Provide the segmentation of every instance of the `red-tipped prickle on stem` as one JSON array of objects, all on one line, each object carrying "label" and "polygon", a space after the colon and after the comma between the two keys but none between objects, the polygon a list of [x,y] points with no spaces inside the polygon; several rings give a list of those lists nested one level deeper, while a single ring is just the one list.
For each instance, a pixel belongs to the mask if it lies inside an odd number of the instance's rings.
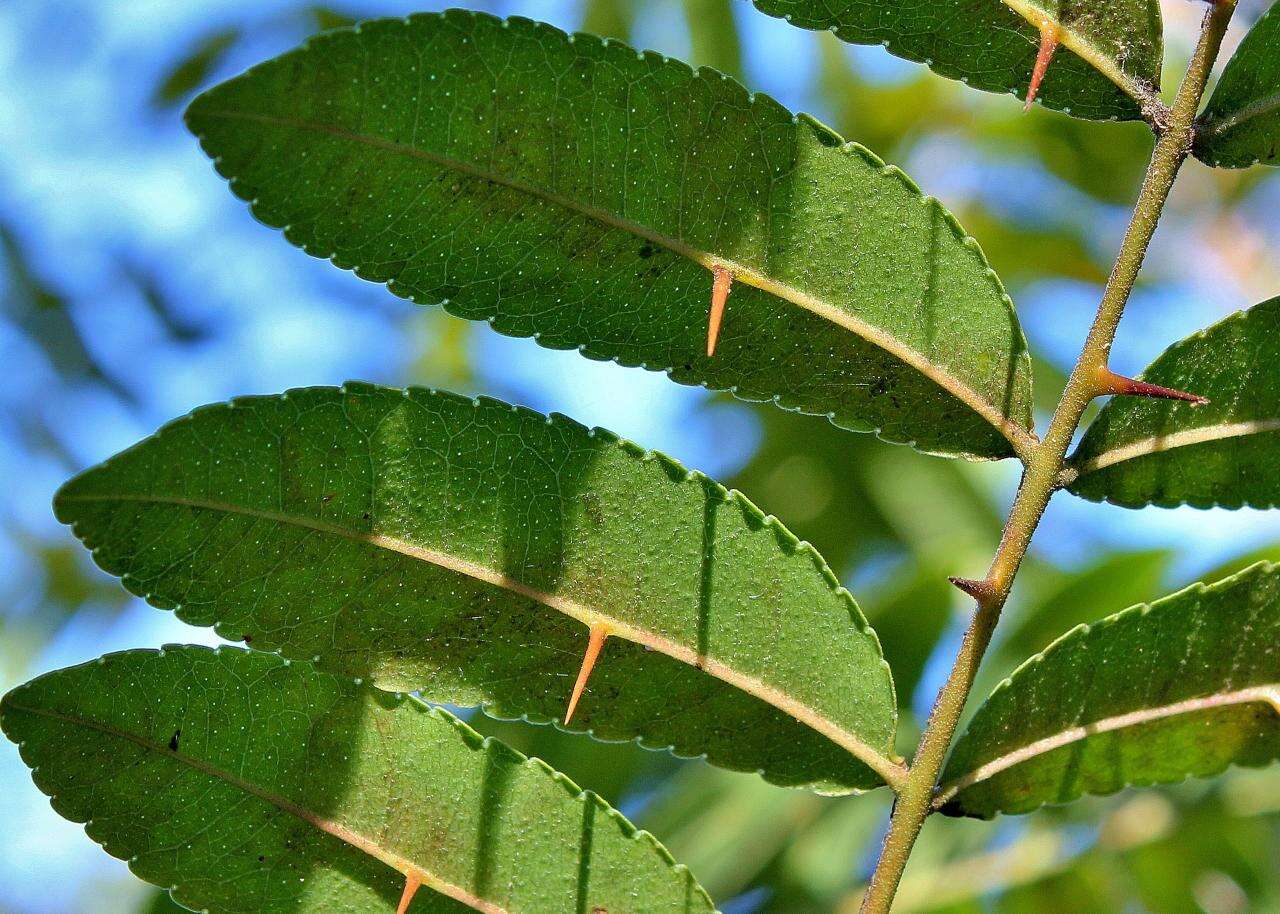
[{"label": "red-tipped prickle on stem", "polygon": [[980,604],[987,602],[994,594],[993,589],[989,583],[984,580],[976,580],[953,576],[948,578],[949,582]]},{"label": "red-tipped prickle on stem", "polygon": [[1203,396],[1125,377],[1106,369],[1103,373],[1103,388],[1105,393],[1120,396],[1139,396],[1183,401],[1196,405],[1204,405],[1211,402]]},{"label": "red-tipped prickle on stem", "polygon": [[397,910],[397,914],[406,914],[411,903],[417,891],[421,885],[421,880],[417,875],[411,874],[406,875],[406,884]]},{"label": "red-tipped prickle on stem", "polygon": [[708,359],[714,355],[722,321],[725,307],[730,291],[733,279],[733,274],[728,268],[721,266],[714,266],[712,270],[713,276],[713,286],[709,318],[706,350]]},{"label": "red-tipped prickle on stem", "polygon": [[564,719],[564,725],[568,724],[572,717],[609,633],[606,627],[593,624],[590,628],[589,642],[571,696]]},{"label": "red-tipped prickle on stem", "polygon": [[1024,107],[1024,112],[1030,110],[1038,94],[1050,63],[1059,44],[1059,32],[1057,26],[1047,20],[1042,20],[1040,27],[1040,44],[1026,96]]}]

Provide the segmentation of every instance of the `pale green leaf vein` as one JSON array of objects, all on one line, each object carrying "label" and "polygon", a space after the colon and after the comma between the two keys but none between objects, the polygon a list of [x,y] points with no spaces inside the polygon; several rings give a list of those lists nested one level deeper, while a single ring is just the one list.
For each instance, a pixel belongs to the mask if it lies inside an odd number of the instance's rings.
[{"label": "pale green leaf vein", "polygon": [[943,785],[934,800],[934,808],[941,808],[961,791],[1029,760],[1096,735],[1132,727],[1166,718],[1240,704],[1265,703],[1280,716],[1280,683],[1250,687],[1177,702],[1167,705],[1140,709],[1060,731],[1006,753]]},{"label": "pale green leaf vein", "polygon": [[139,735],[90,719],[40,708],[28,707],[9,699],[6,703],[7,709],[78,726],[133,743],[143,749],[183,764],[206,775],[220,780],[259,799],[374,858],[407,876],[416,876],[423,885],[486,914],[508,914],[507,910],[441,878],[418,864],[387,849],[372,838],[207,762],[173,750]]},{"label": "pale green leaf vein", "polygon": [[971,408],[1005,437],[1019,456],[1025,458],[1037,440],[1035,435],[1007,417],[999,407],[955,375],[883,330],[824,300],[734,261],[693,247],[679,240],[609,212],[458,160],[404,144],[311,121],[282,118],[245,112],[225,111],[201,112],[202,117],[244,121],[325,134],[392,153],[420,159],[437,166],[509,188],[588,217],[608,226],[633,234],[711,270],[718,266],[732,271],[735,282],[750,285],[826,320],[867,340],[905,363]]},{"label": "pale green leaf vein", "polygon": [[510,591],[540,603],[588,626],[606,625],[612,636],[637,643],[699,669],[773,706],[831,740],[863,762],[895,789],[900,785],[905,774],[903,767],[869,745],[855,734],[778,689],[654,632],[643,629],[566,597],[534,588],[496,569],[447,553],[422,547],[397,538],[375,533],[362,533],[308,518],[207,500],[151,495],[69,495],[63,497],[66,502],[123,502],[172,505],[240,515],[311,530],[392,551]]}]

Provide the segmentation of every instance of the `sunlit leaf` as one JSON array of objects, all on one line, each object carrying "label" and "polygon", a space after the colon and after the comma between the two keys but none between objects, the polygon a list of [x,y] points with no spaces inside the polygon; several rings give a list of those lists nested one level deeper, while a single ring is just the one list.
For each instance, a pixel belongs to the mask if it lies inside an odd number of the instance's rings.
[{"label": "sunlit leaf", "polygon": [[1270,165],[1280,164],[1280,3],[1273,5],[1246,36],[1227,65],[1197,125],[1194,150],[1196,156],[1210,165],[1233,168],[1247,167],[1259,162]]},{"label": "sunlit leaf", "polygon": [[1219,774],[1230,765],[1260,766],[1280,756],[1280,567],[1261,563],[1240,574],[1208,586],[1197,585],[1149,605],[1138,606],[1070,632],[1014,672],[981,707],[947,763],[938,802],[946,813],[990,818],[998,813],[1025,813],[1048,803],[1066,803],[1084,794],[1110,794],[1130,785],[1145,786]]},{"label": "sunlit leaf", "polygon": [[943,76],[962,80],[976,88],[1025,96],[1041,44],[1042,28],[1054,30],[1059,45],[1037,96],[1048,106],[1090,119],[1137,118],[1159,84],[1163,41],[1158,0],[1002,0],[907,0],[891,3],[861,0],[753,0],[759,9],[804,28],[830,30],[845,41],[860,44],[881,44],[898,57],[925,63]]},{"label": "sunlit leaf", "polygon": [[1094,501],[1104,500],[1127,507],[1191,505],[1197,507],[1272,507],[1280,502],[1280,475],[1276,471],[1280,448],[1280,297],[1236,314],[1174,345],[1152,364],[1142,376],[1145,381],[1208,397],[1208,405],[1134,397],[1117,397],[1110,402],[1087,431],[1070,464],[1070,491]]},{"label": "sunlit leaf", "polygon": [[[187,121],[236,193],[295,243],[401,295],[557,348],[668,372],[674,379],[833,418],[839,424],[947,455],[1002,457],[1030,446],[1030,383],[1025,341],[1006,294],[978,248],[941,206],[872,154],[716,73],[586,36],[569,37],[547,25],[455,12],[365,23],[356,30],[330,32],[203,95],[189,109]],[[707,356],[713,268],[733,273],[733,284],[714,357]]]},{"label": "sunlit leaf", "polygon": [[427,700],[488,707],[495,716],[562,719],[591,628],[611,634],[571,726],[607,739],[634,739],[741,770],[760,770],[772,781],[836,792],[874,786],[893,774],[894,693],[877,641],[854,602],[816,553],[742,497],[666,458],[566,419],[444,393],[353,385],[343,389],[316,388],[204,408],[66,485],[55,500],[59,518],[73,526],[100,564],[136,593],[198,625],[215,625],[224,636],[400,690],[420,690]]},{"label": "sunlit leaf", "polygon": [[481,737],[448,713],[263,653],[172,646],[161,652],[132,651],[44,676],[6,695],[0,705],[0,721],[59,814],[86,827],[87,834],[147,881],[173,889],[183,905],[215,913],[392,911],[410,877],[423,883],[415,910],[509,912],[638,911],[673,912],[713,911],[706,894],[648,833],[638,832],[618,812],[541,763]]},{"label": "sunlit leaf", "polygon": [[1108,614],[1117,605],[1131,605],[1150,600],[1157,594],[1174,557],[1170,550],[1153,549],[1137,551],[1118,551],[1061,576],[1029,601],[1010,613],[998,635],[1001,649],[1013,653],[1020,659],[1045,647],[1060,634],[1080,624],[1093,622]]}]

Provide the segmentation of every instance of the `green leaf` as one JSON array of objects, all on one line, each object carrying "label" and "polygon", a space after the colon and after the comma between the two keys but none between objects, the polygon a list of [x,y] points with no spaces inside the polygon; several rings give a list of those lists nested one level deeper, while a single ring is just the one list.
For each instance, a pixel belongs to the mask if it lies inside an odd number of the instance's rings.
[{"label": "green leaf", "polygon": [[1162,589],[1161,585],[1174,557],[1170,549],[1120,551],[1103,557],[1077,570],[1057,576],[1027,604],[1006,615],[1011,616],[997,636],[1001,650],[1013,654],[1016,660],[1042,649],[1064,631],[1097,620],[1107,610],[1117,605],[1131,605],[1148,600]]},{"label": "green leaf", "polygon": [[225,29],[207,35],[189,49],[184,57],[173,66],[153,92],[151,103],[157,109],[168,109],[175,106],[204,84],[209,77],[224,61],[242,37],[239,29]]},{"label": "green leaf", "polygon": [[1135,119],[1141,117],[1144,102],[1158,97],[1163,43],[1159,0],[907,0],[891,3],[873,0],[753,0],[758,9],[803,28],[833,31],[838,37],[855,44],[881,44],[892,53],[909,60],[926,63],[940,75],[963,81],[976,88],[1025,96],[1039,49],[1042,22],[1058,29],[1060,45],[1037,97],[1046,105],[1088,119]]},{"label": "green leaf", "polygon": [[[717,73],[533,22],[456,11],[365,23],[356,30],[330,32],[201,96],[188,109],[188,124],[253,213],[296,244],[396,293],[556,349],[577,348],[590,358],[667,371],[673,379],[832,418],[838,424],[950,456],[1003,457],[1030,446],[1030,380],[1025,341],[1008,297],[978,248],[941,206],[876,156]],[[713,268],[731,269],[735,277],[716,354],[706,357]]]},{"label": "green leaf", "polygon": [[1209,165],[1230,168],[1244,168],[1260,162],[1269,165],[1280,165],[1280,2],[1269,9],[1245,37],[1226,67],[1207,106],[1199,117],[1193,149],[1196,156]]},{"label": "green leaf", "polygon": [[1133,397],[1113,398],[1088,429],[1069,464],[1070,491],[1091,500],[1104,500],[1126,507],[1191,505],[1195,507],[1268,508],[1280,503],[1280,475],[1274,471],[1280,455],[1280,346],[1280,297],[1234,315],[1172,346],[1143,373],[1143,380],[1210,398],[1207,405]]},{"label": "green leaf", "polygon": [[840,792],[875,786],[900,770],[890,759],[895,726],[893,686],[876,639],[853,600],[816,553],[742,497],[664,457],[567,419],[449,394],[351,385],[344,389],[314,388],[204,408],[66,485],[55,500],[56,512],[129,589],[195,625],[214,625],[221,635],[398,690],[420,690],[427,701],[487,706],[494,716],[562,719],[592,625],[608,628],[610,636],[572,725],[608,740],[635,739],[739,770],[759,771],[776,783]]},{"label": "green leaf", "polygon": [[615,810],[541,763],[479,735],[444,710],[429,708],[410,697],[389,695],[266,653],[173,646],[160,651],[130,651],[41,677],[3,697],[0,721],[54,807],[146,881],[171,888],[183,906],[215,912],[392,912],[409,875],[420,879],[423,887],[413,911],[456,912],[712,912],[712,903],[690,875],[647,832],[639,832]]},{"label": "green leaf", "polygon": [[993,692],[955,747],[945,771],[938,802],[946,813],[990,818],[998,813],[1025,813],[1048,803],[1065,803],[1085,794],[1110,794],[1130,785],[1151,785],[1219,774],[1230,765],[1262,766],[1280,756],[1280,568],[1264,563],[1212,585],[1197,585],[1149,605],[1137,606],[1091,625],[1080,626],[1025,663]]}]

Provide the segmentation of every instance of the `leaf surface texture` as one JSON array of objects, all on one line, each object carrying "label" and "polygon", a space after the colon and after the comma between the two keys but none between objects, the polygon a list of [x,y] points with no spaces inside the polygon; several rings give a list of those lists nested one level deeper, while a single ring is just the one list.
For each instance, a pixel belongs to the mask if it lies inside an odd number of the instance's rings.
[{"label": "leaf surface texture", "polygon": [[1221,167],[1241,168],[1260,163],[1271,165],[1280,164],[1280,3],[1271,7],[1244,38],[1224,70],[1206,108],[1199,118],[1194,146],[1194,155],[1208,164]]},{"label": "leaf surface texture", "polygon": [[1070,462],[1071,491],[1093,501],[1106,500],[1126,507],[1191,505],[1195,507],[1268,508],[1280,503],[1280,476],[1275,471],[1280,452],[1280,304],[1280,297],[1236,314],[1172,346],[1143,373],[1143,380],[1208,397],[1208,405],[1196,406],[1173,401],[1131,397],[1115,397],[1091,424]]},{"label": "leaf surface texture", "polygon": [[55,499],[57,514],[128,588],[195,625],[215,625],[220,634],[397,690],[418,690],[431,702],[486,706],[496,716],[548,721],[562,718],[593,624],[611,631],[571,726],[609,740],[633,739],[739,770],[761,770],[772,781],[836,792],[875,786],[898,770],[890,760],[895,721],[893,686],[876,637],[821,558],[739,494],[606,432],[492,401],[428,391],[353,386],[309,389],[204,408],[67,484]]},{"label": "leaf surface texture", "polygon": [[[1023,336],[1009,299],[977,246],[938,203],[866,150],[720,75],[588,36],[568,36],[544,24],[452,11],[327,33],[200,96],[188,110],[187,122],[237,194],[294,243],[420,304],[442,303],[453,313],[557,349],[579,348],[587,357],[666,371],[672,378],[814,414],[934,453],[982,457],[1006,457],[1030,442],[1030,374]],[[713,266],[728,268],[735,277],[714,358],[706,355]]]},{"label": "leaf surface texture", "polygon": [[1025,663],[992,693],[955,747],[944,772],[939,800],[947,813],[989,818],[998,813],[1024,813],[1049,803],[1065,803],[1085,794],[1110,794],[1130,785],[1145,786],[1219,774],[1231,764],[1262,767],[1280,756],[1280,568],[1263,563],[1213,585],[1197,585],[1149,605],[1133,607],[1090,626],[1080,626]]},{"label": "leaf surface texture", "polygon": [[940,74],[992,92],[1010,92],[1025,98],[1040,43],[1040,26],[1046,23],[1058,32],[1060,45],[1037,97],[1046,105],[1088,119],[1140,118],[1142,101],[1159,86],[1163,43],[1159,0],[928,0],[886,3],[875,0],[753,0],[759,9],[804,28],[830,30],[848,43],[881,44],[894,55],[926,64]]},{"label": "leaf surface texture", "polygon": [[170,647],[161,652],[131,651],[41,677],[3,697],[0,721],[61,816],[85,824],[90,837],[148,881],[171,888],[182,905],[219,914],[393,911],[409,873],[424,883],[411,910],[441,914],[592,911],[711,912],[714,906],[689,874],[647,833],[639,832],[616,811],[537,761],[480,736],[443,709],[430,709],[411,698],[392,696],[272,655],[229,649]]}]

